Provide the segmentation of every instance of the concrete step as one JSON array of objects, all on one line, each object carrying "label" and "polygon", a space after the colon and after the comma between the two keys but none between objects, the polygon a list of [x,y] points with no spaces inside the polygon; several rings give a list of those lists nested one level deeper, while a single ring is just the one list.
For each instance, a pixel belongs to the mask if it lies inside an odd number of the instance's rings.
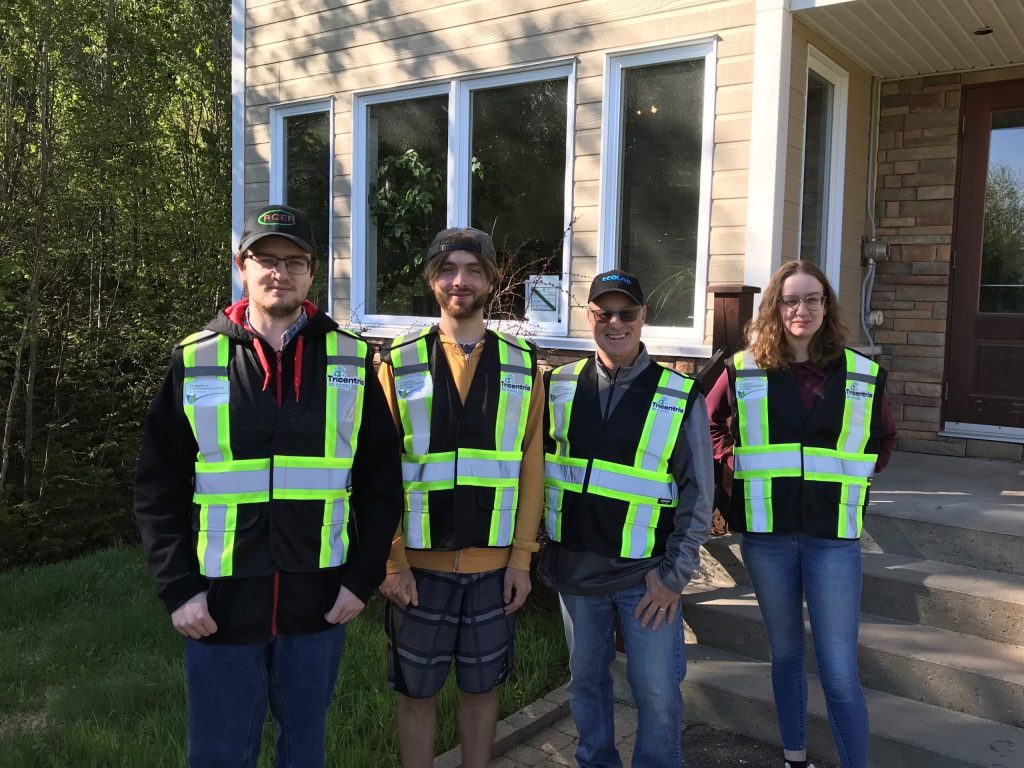
[{"label": "concrete step", "polygon": [[[986,570],[888,553],[865,551],[863,555],[863,577],[862,610],[867,613],[940,628],[955,628],[960,632],[1003,643],[1024,644],[1024,575]],[[750,586],[750,580],[743,564],[737,535],[710,538],[704,548],[736,584]]]},{"label": "concrete step", "polygon": [[[1024,647],[1009,645],[932,627],[906,623],[883,617],[862,614],[859,638],[858,659],[862,684],[873,689],[1018,727],[1024,727]],[[757,602],[749,586],[705,591],[689,590],[684,597],[684,617],[698,643],[760,660],[769,660],[769,646]],[[810,628],[805,616],[809,670],[815,670]]]},{"label": "concrete step", "polygon": [[[1019,768],[1024,760],[1024,730],[869,689],[865,693],[870,714],[870,768]],[[699,722],[777,743],[779,738],[768,663],[698,645],[687,647],[688,671],[683,687],[687,722]],[[811,758],[836,759],[823,698],[817,678],[810,678],[808,709],[808,747]],[[623,690],[624,672],[616,674],[617,692],[628,697],[628,686]]]},{"label": "concrete step", "polygon": [[880,551],[984,569],[1024,575],[1024,466],[1014,463],[961,458],[939,457],[896,452],[887,470],[874,479],[864,527],[866,548],[874,544]]},{"label": "concrete step", "polygon": [[862,610],[868,613],[935,627],[950,629],[1002,643],[1024,644],[1024,576],[890,554],[864,552]]}]

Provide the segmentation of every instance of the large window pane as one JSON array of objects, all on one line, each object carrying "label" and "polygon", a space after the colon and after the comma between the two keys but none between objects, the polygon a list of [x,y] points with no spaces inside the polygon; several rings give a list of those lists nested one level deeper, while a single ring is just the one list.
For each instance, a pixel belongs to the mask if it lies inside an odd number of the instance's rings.
[{"label": "large window pane", "polygon": [[284,119],[285,138],[284,181],[284,203],[307,212],[312,225],[317,246],[317,256],[320,266],[316,272],[308,299],[324,309],[326,301],[326,285],[328,270],[325,262],[330,251],[329,232],[330,210],[329,184],[330,174],[330,157],[329,112],[323,111],[291,116]]},{"label": "large window pane", "polygon": [[981,269],[980,312],[1024,313],[1024,110],[1008,110],[994,113],[990,142],[988,174],[986,190],[983,247]]},{"label": "large window pane", "polygon": [[834,101],[834,85],[812,70],[808,70],[802,206],[800,249],[800,258],[824,268],[827,244],[830,201],[829,197],[832,144],[832,132]]},{"label": "large window pane", "polygon": [[702,151],[704,58],[624,69],[623,75],[622,166],[619,194],[619,263],[623,269],[638,274],[644,285],[648,301],[648,325],[693,328]]},{"label": "large window pane", "polygon": [[[525,282],[533,275],[561,276],[565,201],[567,80],[557,79],[490,89],[477,89],[472,92],[471,212],[470,219],[473,226],[492,234],[508,290],[502,292],[492,311],[495,316],[523,318],[525,309]],[[557,320],[558,301],[545,318]]]},{"label": "large window pane", "polygon": [[422,277],[426,249],[435,234],[446,226],[447,140],[448,96],[434,96],[423,98],[374,104],[369,107],[366,156],[369,181],[367,236],[367,307],[353,307],[357,313],[426,316],[439,316],[438,308]]}]

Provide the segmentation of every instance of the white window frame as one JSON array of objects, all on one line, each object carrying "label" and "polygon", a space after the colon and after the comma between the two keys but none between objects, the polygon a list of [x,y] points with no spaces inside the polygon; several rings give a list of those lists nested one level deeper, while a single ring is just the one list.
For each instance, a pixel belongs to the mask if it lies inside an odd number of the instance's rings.
[{"label": "white window frame", "polygon": [[553,79],[566,79],[566,146],[562,262],[559,321],[555,323],[530,323],[514,320],[492,322],[491,327],[533,337],[565,338],[568,334],[572,253],[572,209],[576,87],[576,59],[562,62],[548,62],[501,72],[478,73],[455,79],[392,90],[353,94],[352,260],[350,317],[352,325],[385,336],[436,323],[437,318],[406,315],[371,314],[363,311],[367,301],[367,263],[368,233],[366,224],[368,211],[369,175],[364,148],[368,134],[368,107],[377,104],[447,94],[449,99],[448,110],[447,227],[467,226],[470,218],[470,184],[466,183],[469,178],[471,162],[471,100],[474,91]]},{"label": "white window frame", "polygon": [[841,273],[847,119],[849,84],[849,73],[812,45],[808,45],[807,65],[805,73],[805,92],[804,115],[801,140],[802,150],[797,235],[797,258],[801,252],[802,244],[803,204],[803,186],[806,170],[806,133],[807,127],[806,82],[811,71],[831,84],[834,89],[830,131],[831,135],[828,194],[828,218],[826,224],[825,245],[821,267],[835,291],[839,290]]},{"label": "white window frame", "polygon": [[286,140],[285,120],[290,117],[321,112],[326,112],[328,117],[329,162],[328,175],[328,242],[322,245],[326,263],[326,302],[328,308],[333,309],[334,202],[335,150],[334,107],[335,98],[296,102],[271,106],[269,118],[270,136],[269,185],[268,203],[272,205],[279,204],[288,204],[285,198],[286,185],[284,175],[286,167]]},{"label": "white window frame", "polygon": [[711,192],[714,142],[717,46],[717,36],[669,46],[607,53],[605,60],[605,88],[602,107],[604,117],[601,142],[602,149],[599,202],[600,220],[597,265],[598,273],[616,268],[619,263],[618,242],[620,210],[619,190],[621,178],[624,70],[641,66],[704,58],[704,77],[700,187],[698,210],[693,317],[693,327],[643,326],[643,338],[654,343],[654,347],[663,347],[672,342],[682,342],[688,346],[704,344],[707,298],[707,271],[709,255]]}]

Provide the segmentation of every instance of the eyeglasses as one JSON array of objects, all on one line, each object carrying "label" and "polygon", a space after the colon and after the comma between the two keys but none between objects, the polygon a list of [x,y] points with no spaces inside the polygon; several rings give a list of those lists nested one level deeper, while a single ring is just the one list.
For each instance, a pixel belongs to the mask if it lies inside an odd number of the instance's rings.
[{"label": "eyeglasses", "polygon": [[247,258],[251,259],[257,263],[262,269],[269,271],[276,269],[279,263],[284,263],[286,272],[293,275],[303,275],[309,272],[312,264],[311,259],[304,257],[278,257],[267,254],[251,253]]},{"label": "eyeglasses", "polygon": [[816,312],[821,310],[825,301],[824,297],[820,295],[806,296],[808,297],[786,296],[781,297],[781,302],[788,311],[796,311],[802,302],[809,312]]},{"label": "eyeglasses", "polygon": [[610,310],[587,308],[598,323],[605,324],[617,317],[624,323],[630,323],[635,321],[638,317],[642,308],[639,306],[630,308],[617,310]]}]

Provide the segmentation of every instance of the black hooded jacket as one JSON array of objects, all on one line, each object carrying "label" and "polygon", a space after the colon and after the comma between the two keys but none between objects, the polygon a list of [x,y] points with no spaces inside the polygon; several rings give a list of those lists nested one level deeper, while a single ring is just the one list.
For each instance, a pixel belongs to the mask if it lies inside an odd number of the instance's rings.
[{"label": "black hooded jacket", "polygon": [[[173,351],[170,369],[150,408],[135,481],[135,512],[159,595],[170,613],[200,592],[208,590],[208,608],[219,630],[204,640],[216,643],[262,642],[277,634],[300,635],[329,629],[325,618],[343,585],[364,602],[383,579],[387,555],[402,509],[399,445],[391,416],[368,354],[362,418],[352,472],[348,562],[337,568],[301,567],[288,526],[312,525],[312,502],[269,501],[261,512],[245,522],[245,547],[239,549],[236,576],[208,580],[201,575],[196,553],[197,506],[192,502],[197,443],[182,406],[184,367],[181,345]],[[217,315],[205,328],[228,337],[231,396],[231,442],[237,458],[322,452],[325,405],[326,335],[339,327],[331,318],[306,303],[308,322],[280,353],[242,325],[246,304],[243,300]]]}]

